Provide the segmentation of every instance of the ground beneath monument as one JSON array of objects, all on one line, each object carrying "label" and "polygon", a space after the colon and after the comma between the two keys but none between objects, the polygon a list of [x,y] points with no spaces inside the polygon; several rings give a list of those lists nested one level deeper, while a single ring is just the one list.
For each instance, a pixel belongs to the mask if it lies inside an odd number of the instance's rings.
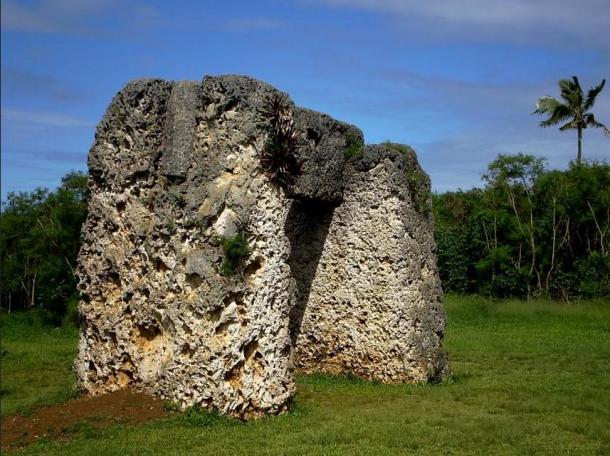
[{"label": "ground beneath monument", "polygon": [[40,439],[67,439],[79,433],[85,433],[91,429],[97,429],[111,426],[115,424],[141,424],[167,415],[163,401],[157,398],[141,393],[128,390],[122,390],[105,395],[94,397],[83,397],[60,404],[38,408],[25,415],[14,415],[3,418],[0,424],[1,443],[1,450],[18,449]]}]

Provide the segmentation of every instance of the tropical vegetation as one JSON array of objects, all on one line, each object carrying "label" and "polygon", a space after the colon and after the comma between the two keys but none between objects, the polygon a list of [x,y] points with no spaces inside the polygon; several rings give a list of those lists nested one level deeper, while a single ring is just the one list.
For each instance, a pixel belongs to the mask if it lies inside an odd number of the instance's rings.
[{"label": "tropical vegetation", "polygon": [[489,165],[487,173],[483,176],[485,187],[464,191],[455,191],[433,195],[440,271],[444,290],[464,293],[477,293],[499,297],[515,296],[528,298],[545,295],[568,301],[578,297],[609,296],[610,289],[610,164],[594,162],[572,163],[566,171],[546,170],[544,159],[520,154],[512,156],[501,155]]},{"label": "tropical vegetation", "polygon": [[87,213],[87,176],[80,172],[71,172],[64,177],[59,188],[55,192],[40,188],[30,192],[8,193],[0,219],[0,301],[2,309],[8,312],[26,309],[39,309],[52,323],[58,323],[68,311],[70,303],[74,301],[77,281],[75,272],[76,258],[80,245],[80,230]]},{"label": "tropical vegetation", "polygon": [[605,125],[598,121],[590,110],[594,105],[597,97],[603,89],[606,81],[604,79],[596,86],[588,90],[586,97],[584,94],[577,77],[575,75],[570,79],[563,79],[559,81],[560,92],[563,102],[560,101],[550,96],[543,96],[538,100],[534,114],[547,115],[549,117],[538,124],[542,127],[549,127],[564,123],[559,129],[563,132],[570,130],[577,130],[578,145],[576,162],[580,163],[582,159],[582,133],[584,129],[591,128],[601,128],[606,135],[610,136],[610,131]]}]

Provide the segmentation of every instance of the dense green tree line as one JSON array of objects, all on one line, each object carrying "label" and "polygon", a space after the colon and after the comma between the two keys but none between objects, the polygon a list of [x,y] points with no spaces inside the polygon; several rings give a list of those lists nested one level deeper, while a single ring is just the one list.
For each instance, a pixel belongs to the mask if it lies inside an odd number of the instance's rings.
[{"label": "dense green tree line", "polygon": [[87,175],[77,172],[71,172],[64,177],[59,188],[53,192],[43,189],[37,189],[31,192],[9,193],[3,205],[0,222],[0,296],[2,309],[6,311],[36,308],[44,312],[45,316],[56,323],[64,317],[69,301],[76,296],[76,277],[74,273],[76,258],[80,244],[80,228],[86,216],[87,206]]},{"label": "dense green tree line", "polygon": [[513,156],[500,156],[490,164],[483,178],[485,186],[467,191],[448,192],[434,196],[439,263],[444,289],[448,291],[504,296],[530,297],[540,295],[547,295],[567,300],[577,296],[585,297],[610,296],[610,164],[592,162],[574,163],[565,171],[545,170],[543,159],[521,154]]},{"label": "dense green tree line", "polygon": [[[484,178],[484,188],[433,195],[440,272],[445,291],[503,296],[529,297],[543,295],[561,298],[610,296],[610,164],[587,162],[571,165],[566,171],[544,170],[544,160],[527,155],[501,156],[490,164]],[[80,228],[86,216],[87,195],[87,176],[73,171],[65,176],[60,187],[52,193],[44,189],[7,195],[0,218],[0,304],[3,311],[38,308],[52,321],[57,322],[63,318],[70,302],[76,300],[76,278],[74,272],[80,241]]]}]

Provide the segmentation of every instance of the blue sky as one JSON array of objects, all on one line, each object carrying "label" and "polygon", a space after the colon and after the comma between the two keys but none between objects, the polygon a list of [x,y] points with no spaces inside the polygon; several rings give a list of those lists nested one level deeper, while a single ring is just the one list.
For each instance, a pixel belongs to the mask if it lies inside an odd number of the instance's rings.
[{"label": "blue sky", "polygon": [[[530,114],[539,95],[558,96],[557,79],[578,75],[585,89],[610,76],[610,0],[514,0],[503,2],[492,0],[348,0],[246,1],[40,0],[32,1],[2,0],[2,138],[2,199],[10,191],[30,190],[38,186],[54,188],[69,169],[86,170],[86,157],[93,140],[95,127],[114,94],[130,79],[144,77],[200,80],[204,74],[240,73],[260,78],[287,92],[300,105],[321,111],[361,127],[369,144],[389,139],[414,146],[437,191],[477,186],[487,164],[500,153],[529,153],[548,158],[550,167],[563,168],[576,154],[576,135],[537,127],[538,118]],[[584,132],[584,158],[610,159],[610,140],[598,130]],[[594,109],[597,119],[610,126],[610,88],[606,88]]]}]

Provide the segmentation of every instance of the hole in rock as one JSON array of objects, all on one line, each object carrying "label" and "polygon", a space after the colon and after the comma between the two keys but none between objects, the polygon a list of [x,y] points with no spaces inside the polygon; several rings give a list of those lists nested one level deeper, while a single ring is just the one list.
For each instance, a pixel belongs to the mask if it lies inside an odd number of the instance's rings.
[{"label": "hole in rock", "polygon": [[154,325],[137,325],[137,336],[141,341],[145,341],[150,342],[156,339],[162,332],[160,328]]},{"label": "hole in rock", "polygon": [[225,322],[218,325],[215,329],[215,334],[218,335],[223,335],[227,334],[230,327],[234,324],[235,324],[235,321],[230,320],[230,321]]},{"label": "hole in rock", "polygon": [[195,353],[195,349],[188,344],[185,344],[181,349],[181,355],[189,358],[193,358],[192,357]]},{"label": "hole in rock", "polygon": [[235,389],[241,386],[241,378],[243,374],[243,361],[239,361],[235,366],[225,373],[224,377],[225,381],[229,382]]},{"label": "hole in rock", "polygon": [[149,175],[149,171],[147,170],[137,170],[132,174],[128,180],[127,184],[131,183],[132,184],[139,181],[144,181],[148,180]]},{"label": "hole in rock", "polygon": [[263,259],[260,257],[256,257],[247,265],[244,271],[246,277],[248,278],[254,276],[262,267],[263,263]]},{"label": "hole in rock", "polygon": [[242,292],[229,292],[223,299],[223,305],[226,306],[234,302],[239,306],[243,304],[244,293]]},{"label": "hole in rock", "polygon": [[203,279],[199,276],[199,274],[194,273],[192,274],[186,274],[186,281],[190,288],[193,289],[199,288],[202,284],[203,283]]},{"label": "hole in rock", "polygon": [[132,372],[127,370],[121,369],[118,371],[117,378],[117,383],[120,388],[125,388],[130,384],[134,382],[134,377]]},{"label": "hole in rock", "polygon": [[153,261],[154,263],[154,267],[157,272],[166,272],[168,269],[167,265],[159,258],[155,258]]},{"label": "hole in rock", "polygon": [[244,357],[245,361],[248,362],[252,359],[255,354],[255,353],[258,348],[258,344],[257,340],[252,340],[252,341],[246,344],[243,349]]},{"label": "hole in rock", "polygon": [[316,146],[318,145],[321,139],[321,134],[316,130],[312,128],[307,128],[307,139],[311,141],[313,141]]},{"label": "hole in rock", "polygon": [[119,275],[116,271],[112,271],[108,273],[108,279],[110,283],[111,284],[118,288],[121,287],[121,280]]},{"label": "hole in rock", "polygon": [[182,183],[186,180],[186,177],[181,175],[175,175],[169,174],[165,176],[167,184],[172,186],[176,186]]},{"label": "hole in rock", "polygon": [[211,310],[209,314],[209,319],[210,317],[211,322],[217,322],[220,320],[222,313],[223,308],[216,308],[212,310]]},{"label": "hole in rock", "polygon": [[229,111],[237,107],[239,103],[239,98],[232,96],[230,96],[227,100],[225,104],[224,109],[225,111]]}]

